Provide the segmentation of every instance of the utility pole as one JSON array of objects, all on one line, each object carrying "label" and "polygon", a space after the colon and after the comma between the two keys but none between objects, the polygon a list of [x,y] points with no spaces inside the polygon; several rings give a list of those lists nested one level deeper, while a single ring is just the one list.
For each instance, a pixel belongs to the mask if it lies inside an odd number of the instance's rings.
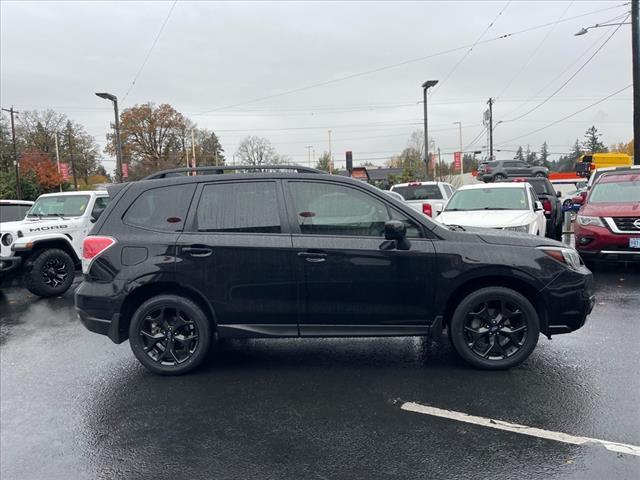
[{"label": "utility pole", "polygon": [[640,165],[640,57],[640,0],[632,0],[631,10],[632,42],[632,66],[633,88],[633,110],[634,154],[634,165]]},{"label": "utility pole", "polygon": [[[441,153],[440,148],[439,146],[437,150],[438,152],[438,163],[437,168],[440,169],[440,173],[442,173],[441,168]],[[437,169],[436,171],[436,176],[437,174]],[[436,180],[436,178],[433,179]]]},{"label": "utility pole", "polygon": [[72,141],[71,128],[68,128],[68,133],[69,151],[70,163],[71,163],[74,186],[75,191],[78,191],[78,188],[76,172],[75,163],[72,146]]},{"label": "utility pole", "polygon": [[195,138],[194,129],[191,129],[192,149],[192,160],[193,168],[196,168],[196,157],[195,142]]},{"label": "utility pole", "polygon": [[490,154],[489,159],[490,161],[494,160],[493,153],[493,125],[492,106],[494,102],[494,101],[491,97],[487,102],[489,106],[489,123],[488,127],[489,131],[489,148]]},{"label": "utility pole", "polygon": [[[55,138],[55,147],[56,157],[57,169],[59,175],[61,173],[60,168],[59,150],[58,139],[58,133],[56,130],[54,140]],[[62,180],[59,186],[60,190],[61,193],[62,191]]]},{"label": "utility pole", "polygon": [[1,109],[10,113],[12,134],[13,152],[15,170],[16,182],[16,196],[18,200],[21,200],[21,190],[20,181],[19,166],[19,162],[17,154],[17,149],[15,132],[14,115],[19,113],[12,107],[9,109]]},{"label": "utility pole", "polygon": [[304,148],[307,148],[308,152],[308,161],[309,167],[312,167],[311,160],[311,151],[312,147],[313,146],[309,145]]},{"label": "utility pole", "polygon": [[332,131],[330,130],[328,130],[329,150],[329,173],[332,174],[333,163],[332,148],[331,139],[331,135]]}]

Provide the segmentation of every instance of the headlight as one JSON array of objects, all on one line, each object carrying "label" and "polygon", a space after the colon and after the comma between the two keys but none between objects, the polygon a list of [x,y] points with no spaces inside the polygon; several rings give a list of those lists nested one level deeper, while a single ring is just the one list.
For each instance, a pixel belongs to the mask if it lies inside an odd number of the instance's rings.
[{"label": "headlight", "polygon": [[578,270],[582,263],[581,259],[578,253],[575,249],[571,248],[551,247],[538,247],[538,249],[542,251],[556,260],[566,265],[570,268],[574,270]]},{"label": "headlight", "polygon": [[13,236],[11,233],[7,233],[2,236],[1,241],[4,246],[10,246],[13,242]]},{"label": "headlight", "polygon": [[503,228],[503,230],[519,232],[527,233],[529,230],[529,229],[528,225],[524,225],[520,226],[516,226],[508,227]]},{"label": "headlight", "polygon": [[583,226],[599,226],[603,227],[605,226],[600,218],[601,217],[597,217],[578,215],[577,218],[578,223]]}]

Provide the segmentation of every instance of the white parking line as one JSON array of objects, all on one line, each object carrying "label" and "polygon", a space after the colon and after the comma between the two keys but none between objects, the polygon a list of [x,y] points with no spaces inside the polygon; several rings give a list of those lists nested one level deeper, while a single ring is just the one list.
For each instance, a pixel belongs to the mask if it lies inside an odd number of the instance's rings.
[{"label": "white parking line", "polygon": [[406,402],[401,405],[402,410],[414,412],[458,421],[506,431],[572,444],[579,445],[590,443],[600,444],[610,451],[640,456],[640,446],[637,446],[585,437],[571,435],[559,432],[555,432],[502,421],[488,418],[470,415],[464,413],[427,406],[412,402]]}]

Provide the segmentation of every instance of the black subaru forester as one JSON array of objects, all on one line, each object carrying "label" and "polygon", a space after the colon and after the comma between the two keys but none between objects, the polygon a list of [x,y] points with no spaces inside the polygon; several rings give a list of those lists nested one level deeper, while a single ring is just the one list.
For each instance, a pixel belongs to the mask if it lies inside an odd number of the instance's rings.
[{"label": "black subaru forester", "polygon": [[442,226],[367,183],[300,167],[275,166],[254,168],[220,167],[164,171],[140,181],[113,186],[110,190],[112,200],[84,243],[83,280],[74,297],[81,322],[91,331],[106,335],[117,344],[129,339],[133,353],[146,368],[161,375],[184,374],[198,366],[219,338],[292,337],[340,337],[428,335],[438,337],[446,330],[457,353],[476,368],[503,369],[521,364],[534,350],[540,333],[549,336],[580,329],[593,306],[592,276],[574,249],[549,239],[497,230]]}]

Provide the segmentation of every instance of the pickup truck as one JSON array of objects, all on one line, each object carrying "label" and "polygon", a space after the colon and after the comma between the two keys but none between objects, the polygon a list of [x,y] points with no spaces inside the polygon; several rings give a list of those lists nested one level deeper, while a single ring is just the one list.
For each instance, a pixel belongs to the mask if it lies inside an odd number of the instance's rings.
[{"label": "pickup truck", "polygon": [[41,195],[28,211],[25,218],[19,221],[0,222],[0,283],[19,275],[24,285],[31,293],[43,297],[58,296],[67,291],[73,282],[75,271],[81,265],[83,241],[110,200],[106,191],[81,191],[77,192],[65,192]]},{"label": "pickup truck", "polygon": [[390,189],[390,191],[400,194],[405,200],[410,207],[430,217],[434,218],[441,213],[445,205],[456,189],[451,184],[443,182],[424,182],[416,181],[414,182],[404,183],[393,185]]}]

